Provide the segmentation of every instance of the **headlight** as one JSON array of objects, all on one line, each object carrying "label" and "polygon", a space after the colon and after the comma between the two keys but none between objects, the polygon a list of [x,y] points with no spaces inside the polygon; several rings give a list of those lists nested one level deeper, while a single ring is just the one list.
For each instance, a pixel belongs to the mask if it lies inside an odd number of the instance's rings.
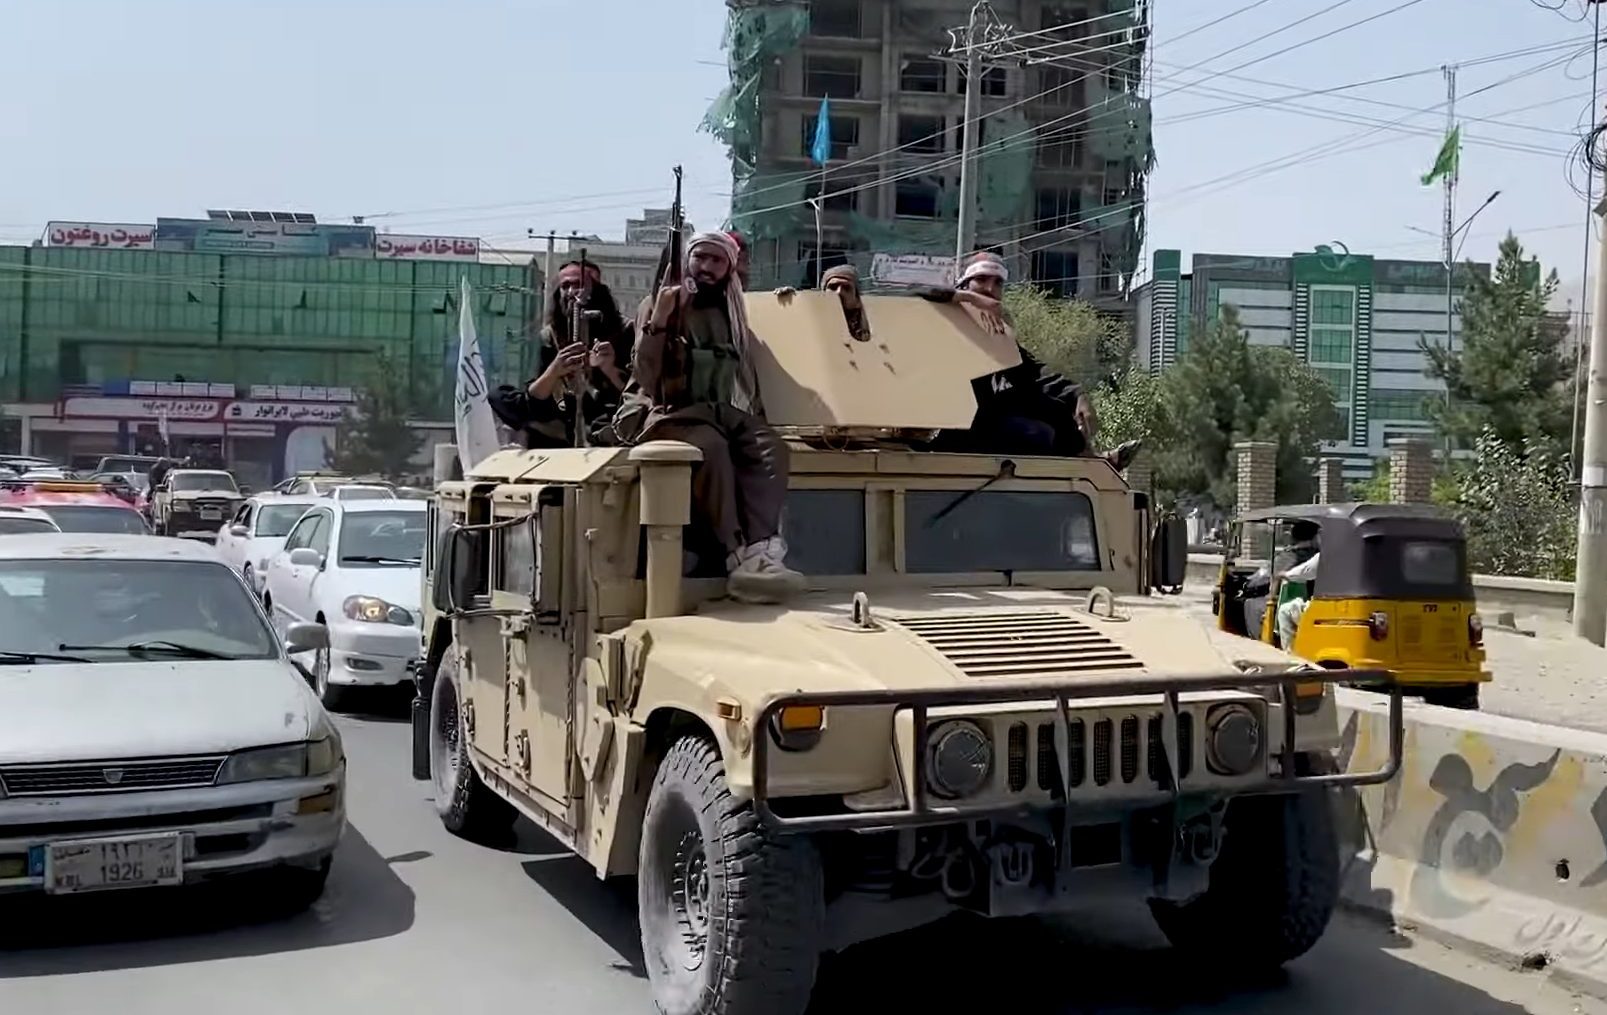
[{"label": "headlight", "polygon": [[218,785],[264,780],[314,777],[327,774],[336,768],[341,758],[341,747],[337,737],[331,735],[311,742],[237,752],[228,758],[220,770],[217,779]]},{"label": "headlight", "polygon": [[1234,776],[1247,775],[1262,757],[1262,740],[1261,725],[1255,713],[1244,704],[1231,703],[1214,707],[1207,715],[1206,757],[1209,769],[1218,774]]},{"label": "headlight", "polygon": [[173,512],[187,512],[191,511],[191,505],[187,502],[174,500],[170,503],[170,507]]},{"label": "headlight", "polygon": [[933,732],[928,742],[928,785],[934,793],[946,799],[956,799],[972,795],[984,788],[991,774],[993,750],[989,737],[981,727],[969,721],[955,721],[942,724]]},{"label": "headlight", "polygon": [[378,623],[388,623],[410,627],[414,622],[412,614],[406,609],[389,603],[379,598],[362,595],[353,595],[343,601],[343,613],[347,618],[363,622]]}]

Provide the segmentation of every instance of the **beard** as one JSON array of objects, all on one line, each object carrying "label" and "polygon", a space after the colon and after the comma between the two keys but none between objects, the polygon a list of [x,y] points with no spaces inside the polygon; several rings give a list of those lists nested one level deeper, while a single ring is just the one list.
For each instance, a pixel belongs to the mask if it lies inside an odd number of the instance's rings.
[{"label": "beard", "polygon": [[729,282],[726,278],[711,282],[701,278],[694,277],[695,288],[692,299],[693,305],[702,308],[724,305]]}]

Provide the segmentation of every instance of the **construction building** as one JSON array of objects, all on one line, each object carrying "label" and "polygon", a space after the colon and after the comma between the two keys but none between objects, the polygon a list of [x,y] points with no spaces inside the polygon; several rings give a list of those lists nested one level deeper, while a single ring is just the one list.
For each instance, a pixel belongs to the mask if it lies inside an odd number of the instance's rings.
[{"label": "construction building", "polygon": [[418,427],[451,430],[462,278],[470,280],[481,353],[492,380],[529,377],[540,306],[541,274],[527,259],[484,264],[478,239],[378,234],[369,226],[323,224],[302,213],[214,212],[202,219],[160,219],[154,224],[54,222],[33,246],[0,246],[0,451],[23,450],[81,464],[104,454],[149,451],[162,430],[172,451],[229,463],[254,485],[324,463],[324,451],[383,357],[390,360],[416,407]]},{"label": "construction building", "polygon": [[[1288,348],[1310,365],[1329,385],[1342,418],[1342,429],[1324,449],[1345,459],[1347,476],[1360,479],[1371,475],[1375,460],[1386,456],[1389,440],[1433,434],[1427,413],[1429,401],[1446,397],[1443,383],[1428,377],[1420,341],[1435,345],[1460,342],[1461,316],[1448,311],[1446,268],[1442,262],[1381,259],[1325,245],[1312,252],[1283,257],[1213,254],[1193,254],[1190,271],[1184,272],[1179,250],[1157,250],[1152,253],[1150,279],[1135,292],[1138,359],[1154,372],[1166,368],[1187,352],[1191,335],[1218,318],[1224,306],[1233,306],[1251,344]],[[1455,292],[1466,289],[1465,271],[1489,275],[1489,264],[1458,265]]]},{"label": "construction building", "polygon": [[[731,0],[725,38],[732,82],[710,111],[705,126],[729,146],[733,167],[732,222],[753,242],[754,286],[812,286],[822,268],[848,261],[871,279],[875,254],[953,258],[956,248],[966,71],[949,30],[967,26],[972,0]],[[980,83],[976,246],[1004,254],[1015,280],[1023,280],[1115,310],[1123,308],[1143,244],[1145,183],[1153,158],[1144,71],[1150,12],[1148,0],[996,0],[985,9],[992,31]],[[829,99],[830,153],[824,168],[809,158],[823,99]]]}]

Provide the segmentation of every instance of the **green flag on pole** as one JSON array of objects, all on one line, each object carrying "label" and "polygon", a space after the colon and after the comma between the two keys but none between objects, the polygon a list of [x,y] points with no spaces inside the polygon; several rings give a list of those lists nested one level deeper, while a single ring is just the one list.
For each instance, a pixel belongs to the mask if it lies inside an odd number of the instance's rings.
[{"label": "green flag on pole", "polygon": [[1426,186],[1433,184],[1436,180],[1446,177],[1454,177],[1459,169],[1460,126],[1456,126],[1447,134],[1431,169],[1421,177],[1421,183]]}]

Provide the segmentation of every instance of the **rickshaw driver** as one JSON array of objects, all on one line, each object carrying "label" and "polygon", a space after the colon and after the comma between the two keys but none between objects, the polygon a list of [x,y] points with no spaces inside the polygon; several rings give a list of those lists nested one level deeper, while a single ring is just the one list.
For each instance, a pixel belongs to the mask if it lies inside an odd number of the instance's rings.
[{"label": "rickshaw driver", "polygon": [[1301,618],[1308,604],[1312,590],[1311,585],[1317,575],[1321,552],[1312,555],[1286,572],[1283,577],[1285,585],[1296,584],[1300,586],[1298,593],[1280,604],[1276,612],[1279,644],[1285,651],[1289,651],[1294,642]]}]

